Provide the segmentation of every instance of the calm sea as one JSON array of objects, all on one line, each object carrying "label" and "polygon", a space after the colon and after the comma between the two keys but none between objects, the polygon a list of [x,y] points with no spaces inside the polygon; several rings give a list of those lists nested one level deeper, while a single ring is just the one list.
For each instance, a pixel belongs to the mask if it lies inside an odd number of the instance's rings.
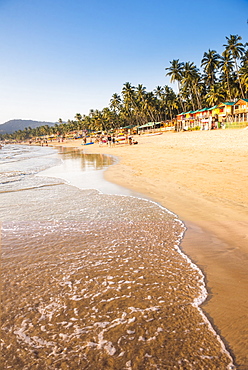
[{"label": "calm sea", "polygon": [[122,370],[151,369],[234,369],[232,358],[198,306],[207,296],[202,273],[180,250],[180,244],[185,228],[175,215],[153,202],[131,193],[127,190],[108,183],[103,178],[103,171],[115,162],[114,157],[84,154],[76,150],[57,150],[46,147],[7,145],[0,150],[0,206],[2,258],[1,343],[2,369],[118,369]]}]

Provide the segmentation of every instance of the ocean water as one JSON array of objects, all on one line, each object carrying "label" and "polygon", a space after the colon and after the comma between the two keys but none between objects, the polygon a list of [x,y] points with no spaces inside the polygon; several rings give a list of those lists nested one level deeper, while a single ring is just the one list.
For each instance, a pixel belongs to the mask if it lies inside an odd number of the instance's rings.
[{"label": "ocean water", "polygon": [[207,297],[203,273],[180,251],[180,242],[185,231],[183,223],[172,213],[155,203],[131,193],[127,190],[105,182],[102,175],[104,169],[116,162],[112,157],[85,154],[75,150],[68,151],[42,147],[7,145],[0,150],[0,201],[2,274],[1,327],[1,368],[6,369],[166,369],[234,369],[233,361],[222,341],[204,315],[199,306]]}]

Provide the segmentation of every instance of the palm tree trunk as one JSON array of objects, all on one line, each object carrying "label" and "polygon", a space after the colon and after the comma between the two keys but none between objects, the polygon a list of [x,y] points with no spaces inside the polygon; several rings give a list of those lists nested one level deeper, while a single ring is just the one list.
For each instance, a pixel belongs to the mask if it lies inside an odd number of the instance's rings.
[{"label": "palm tree trunk", "polygon": [[241,93],[243,100],[245,98],[242,86],[240,79],[238,68],[236,58],[235,59],[235,65],[237,74],[240,87]]},{"label": "palm tree trunk", "polygon": [[228,72],[226,76],[227,77],[227,81],[229,96],[229,97],[232,102],[232,99],[230,87],[229,79]]},{"label": "palm tree trunk", "polygon": [[178,93],[180,101],[182,107],[183,113],[184,111],[184,107],[181,96],[180,82],[178,80],[178,85],[179,95]]},{"label": "palm tree trunk", "polygon": [[198,107],[199,110],[200,108],[201,110],[202,106],[200,98],[200,95],[198,90],[195,84],[194,85],[195,93],[197,101]]},{"label": "palm tree trunk", "polygon": [[193,90],[192,85],[191,86],[190,91],[191,89],[192,103],[193,111],[195,111],[194,98]]}]

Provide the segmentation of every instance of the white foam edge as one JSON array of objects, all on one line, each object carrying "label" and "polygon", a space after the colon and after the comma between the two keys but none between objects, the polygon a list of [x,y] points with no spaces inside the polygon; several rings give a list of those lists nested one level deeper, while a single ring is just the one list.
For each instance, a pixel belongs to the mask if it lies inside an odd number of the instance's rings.
[{"label": "white foam edge", "polygon": [[[69,180],[64,183],[82,190],[92,190],[96,191],[100,194],[111,196],[125,197],[137,199],[155,204],[157,206],[167,213],[175,217],[174,221],[179,223],[182,226],[183,230],[177,238],[176,244],[174,246],[177,251],[189,264],[192,268],[198,272],[201,277],[199,281],[200,282],[201,294],[195,298],[193,302],[191,303],[194,308],[195,306],[202,317],[204,322],[208,325],[209,330],[215,335],[217,339],[220,344],[223,351],[230,359],[230,363],[227,367],[228,370],[233,370],[236,368],[233,364],[233,359],[231,355],[227,350],[223,342],[220,337],[214,329],[210,322],[201,309],[200,306],[207,298],[208,295],[205,283],[205,277],[203,273],[199,267],[191,261],[189,257],[180,249],[180,245],[184,235],[187,229],[183,221],[179,219],[178,215],[174,213],[159,203],[151,199],[136,196],[132,195],[112,194],[106,194],[98,189],[94,188],[88,188],[82,189],[74,185],[70,184]],[[115,165],[119,162],[119,158],[109,154],[104,154],[104,155],[115,159],[115,163],[108,166],[110,167]],[[102,171],[104,172],[107,168]],[[103,180],[109,182],[111,181]]]}]

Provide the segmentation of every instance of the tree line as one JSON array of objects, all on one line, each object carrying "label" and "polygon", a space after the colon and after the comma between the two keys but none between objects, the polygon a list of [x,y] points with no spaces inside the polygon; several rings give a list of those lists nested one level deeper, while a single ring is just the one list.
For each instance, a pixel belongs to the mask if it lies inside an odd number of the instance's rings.
[{"label": "tree line", "polygon": [[148,122],[172,121],[178,113],[210,107],[225,101],[234,101],[240,98],[248,99],[248,43],[241,43],[242,37],[238,35],[230,35],[226,40],[222,54],[210,49],[204,53],[199,70],[194,62],[182,62],[177,59],[170,61],[170,65],[165,67],[166,75],[170,77],[170,82],[177,83],[177,93],[169,86],[158,86],[152,91],[147,91],[144,85],[133,86],[129,81],[124,84],[120,94],[114,93],[110,99],[109,106],[100,110],[91,109],[88,115],[76,114],[73,120],[68,120],[66,124],[60,117],[57,124],[51,127],[47,125],[18,131],[12,134],[5,134],[0,136],[3,139],[23,140],[44,135],[64,135],[72,131],[84,130],[91,131],[107,131],[131,125],[138,126]]}]

